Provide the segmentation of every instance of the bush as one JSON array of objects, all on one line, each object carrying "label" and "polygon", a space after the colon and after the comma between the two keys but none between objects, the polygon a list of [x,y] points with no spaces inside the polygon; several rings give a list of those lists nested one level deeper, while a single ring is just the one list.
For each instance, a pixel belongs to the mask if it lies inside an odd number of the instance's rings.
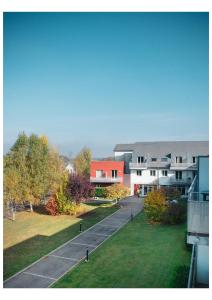
[{"label": "bush", "polygon": [[95,190],[95,197],[106,198],[106,192],[105,188],[99,187],[98,186]]},{"label": "bush", "polygon": [[60,190],[60,191],[56,193],[56,200],[58,208],[58,212],[61,214],[70,214],[74,212],[75,212],[75,204],[71,202],[71,199],[69,199],[62,189],[61,187]]},{"label": "bush", "polygon": [[181,195],[180,191],[177,188],[173,187],[164,187],[160,189],[162,190],[160,191],[163,191],[166,198],[166,200],[170,201],[173,200],[179,200]]},{"label": "bush", "polygon": [[173,276],[173,280],[172,284],[173,288],[185,288],[187,287],[189,272],[189,267],[184,265],[183,266],[179,266],[175,267]]},{"label": "bush", "polygon": [[57,200],[56,202],[55,196],[51,196],[48,201],[45,207],[46,210],[48,214],[53,215],[51,216],[55,216],[59,214],[58,209]]},{"label": "bush", "polygon": [[93,196],[94,187],[90,184],[90,182],[88,178],[81,175],[70,174],[69,179],[67,185],[66,192],[69,198],[73,199],[73,201],[77,204],[79,204],[84,200],[92,196]]},{"label": "bush", "polygon": [[155,190],[148,193],[144,201],[144,207],[147,217],[153,222],[161,222],[163,217],[164,212],[165,212],[167,207],[166,198],[164,193],[163,190]]},{"label": "bush", "polygon": [[163,214],[162,218],[162,222],[165,224],[172,224],[170,225],[182,223],[186,218],[186,213],[185,208],[180,202],[174,203],[176,202],[169,202],[166,208],[166,209]]},{"label": "bush", "polygon": [[105,188],[105,197],[109,199],[115,199],[113,200],[117,199],[118,200],[125,197],[129,196],[129,191],[130,193],[129,189],[122,184],[114,184]]}]

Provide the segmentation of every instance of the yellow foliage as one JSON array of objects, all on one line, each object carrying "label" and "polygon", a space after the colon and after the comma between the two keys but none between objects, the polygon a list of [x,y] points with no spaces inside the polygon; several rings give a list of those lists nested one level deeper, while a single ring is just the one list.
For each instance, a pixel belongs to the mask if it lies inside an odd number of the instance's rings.
[{"label": "yellow foliage", "polygon": [[110,186],[109,185],[106,189],[105,187],[105,197],[109,199],[119,199],[129,196],[129,191],[130,193],[129,189],[122,184],[114,184]]},{"label": "yellow foliage", "polygon": [[160,222],[162,220],[163,214],[166,210],[167,206],[166,197],[164,191],[160,190],[156,190],[149,192],[145,199],[144,204],[144,208],[148,218],[152,221],[156,222]]}]

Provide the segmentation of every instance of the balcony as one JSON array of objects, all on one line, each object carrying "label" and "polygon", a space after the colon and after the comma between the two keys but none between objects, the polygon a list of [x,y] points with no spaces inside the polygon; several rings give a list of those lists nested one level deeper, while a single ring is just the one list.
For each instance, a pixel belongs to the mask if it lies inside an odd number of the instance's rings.
[{"label": "balcony", "polygon": [[93,183],[121,183],[123,180],[123,178],[121,177],[90,177],[90,182]]},{"label": "balcony", "polygon": [[187,230],[189,234],[198,235],[202,235],[204,236],[209,234],[209,201],[200,201],[197,199],[201,199],[201,193],[195,193],[195,198],[198,200],[189,200],[188,202],[188,206],[187,210],[188,214],[187,226]]},{"label": "balcony", "polygon": [[147,169],[147,163],[146,162],[144,163],[129,163],[129,168],[132,169]]},{"label": "balcony", "polygon": [[197,165],[193,163],[171,163],[170,170],[197,170]]},{"label": "balcony", "polygon": [[173,176],[174,177],[170,177],[170,184],[175,185],[190,185],[192,183],[192,179],[191,178],[187,178],[177,179]]}]

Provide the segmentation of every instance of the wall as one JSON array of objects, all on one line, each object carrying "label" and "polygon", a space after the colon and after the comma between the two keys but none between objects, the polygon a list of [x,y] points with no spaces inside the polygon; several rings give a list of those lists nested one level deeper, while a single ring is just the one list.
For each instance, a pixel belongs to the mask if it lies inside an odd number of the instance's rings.
[{"label": "wall", "polygon": [[118,170],[117,178],[118,177],[119,177],[123,178],[124,174],[124,162],[118,161],[92,161],[90,167],[90,176],[92,177],[96,177],[96,170],[103,170],[105,178],[106,177],[112,177],[112,170]]},{"label": "wall", "polygon": [[209,191],[209,157],[204,157],[202,156],[198,158],[199,162],[198,163],[198,169],[199,167],[198,174],[199,172],[198,183],[199,187],[198,188],[199,192],[204,191]]}]

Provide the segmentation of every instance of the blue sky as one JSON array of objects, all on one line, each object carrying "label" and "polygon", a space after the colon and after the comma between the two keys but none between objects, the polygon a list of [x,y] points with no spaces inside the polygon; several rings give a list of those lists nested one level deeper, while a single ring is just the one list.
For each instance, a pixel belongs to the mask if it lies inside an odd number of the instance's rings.
[{"label": "blue sky", "polygon": [[57,146],[61,153],[74,156],[83,146],[89,146],[95,157],[111,155],[115,144],[140,141],[166,140],[208,140],[208,13],[4,13],[4,148],[6,152],[14,142],[19,132],[43,134],[47,135],[51,143]]}]

